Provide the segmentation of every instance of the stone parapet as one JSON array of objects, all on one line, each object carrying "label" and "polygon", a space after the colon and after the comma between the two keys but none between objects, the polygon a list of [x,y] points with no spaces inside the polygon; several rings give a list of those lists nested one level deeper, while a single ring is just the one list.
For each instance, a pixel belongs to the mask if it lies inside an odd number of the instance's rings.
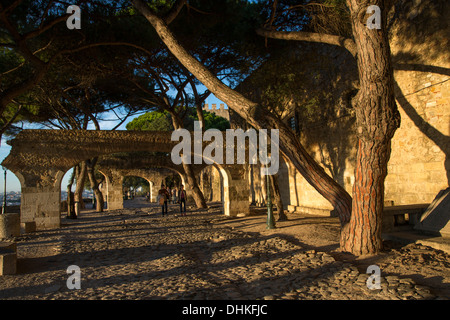
[{"label": "stone parapet", "polygon": [[0,239],[4,238],[9,238],[16,237],[20,236],[20,214],[18,213],[7,213],[5,214],[0,214]]},{"label": "stone parapet", "polygon": [[16,252],[17,250],[15,242],[3,241],[0,244],[0,276],[5,275],[11,275],[16,274],[17,264],[17,254]]}]

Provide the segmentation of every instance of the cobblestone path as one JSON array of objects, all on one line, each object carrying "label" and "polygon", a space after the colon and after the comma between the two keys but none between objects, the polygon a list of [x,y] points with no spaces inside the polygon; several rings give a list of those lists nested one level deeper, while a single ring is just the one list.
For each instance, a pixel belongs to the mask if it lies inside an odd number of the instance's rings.
[{"label": "cobblestone path", "polygon": [[[18,274],[0,277],[0,299],[235,299],[310,299],[386,299],[435,299],[428,288],[416,284],[410,279],[401,279],[395,276],[381,276],[381,289],[369,290],[366,283],[369,275],[360,272],[351,264],[338,261],[328,254],[305,249],[279,236],[267,236],[237,231],[223,225],[218,226],[211,222],[226,218],[213,209],[181,217],[172,214],[167,217],[160,217],[157,207],[119,210],[103,213],[84,213],[79,220],[62,219],[64,226],[59,230],[42,231],[23,236],[18,239]],[[69,276],[65,270],[71,265],[78,265],[81,271],[81,289],[68,290],[66,283]]]}]

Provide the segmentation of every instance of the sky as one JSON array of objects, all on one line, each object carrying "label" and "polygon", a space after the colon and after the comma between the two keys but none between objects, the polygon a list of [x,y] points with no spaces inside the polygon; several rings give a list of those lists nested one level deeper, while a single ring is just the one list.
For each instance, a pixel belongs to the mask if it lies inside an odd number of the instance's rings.
[{"label": "sky", "polygon": [[[6,182],[7,182],[6,189],[7,192],[14,191],[16,192],[21,190],[20,182],[19,181],[15,174],[8,170],[7,169],[7,173]],[[0,149],[0,163],[7,157],[10,152],[11,148],[6,142],[5,137],[2,137]],[[103,121],[99,123],[102,130],[108,130],[112,128],[117,125],[118,121]],[[205,103],[211,104],[215,103],[218,105],[223,102],[218,99],[214,96],[210,95]],[[71,170],[69,170],[64,176],[62,182],[62,190],[65,190],[69,179]],[[4,190],[4,171],[2,170],[0,177],[0,193],[3,194]],[[137,115],[130,118],[116,130],[126,130],[126,124],[134,119],[140,115]],[[104,119],[117,119],[112,113],[111,116],[105,115]]]}]

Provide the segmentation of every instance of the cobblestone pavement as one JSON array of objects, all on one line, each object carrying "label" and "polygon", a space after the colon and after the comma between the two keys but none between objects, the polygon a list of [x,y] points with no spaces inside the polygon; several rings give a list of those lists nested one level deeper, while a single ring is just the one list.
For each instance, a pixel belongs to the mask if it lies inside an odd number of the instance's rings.
[{"label": "cobblestone pavement", "polygon": [[[381,289],[369,290],[366,284],[369,274],[361,273],[353,264],[337,261],[327,253],[308,250],[279,236],[240,232],[222,224],[218,226],[211,222],[226,218],[214,208],[183,217],[172,215],[161,217],[157,207],[153,208],[127,209],[101,213],[85,213],[77,220],[62,219],[63,227],[57,230],[42,231],[18,237],[18,274],[0,277],[0,299],[222,299],[288,299],[328,299],[375,299],[386,300],[435,299],[429,288],[415,284],[414,280],[385,275],[381,276]],[[69,265],[78,265],[81,271],[81,289],[68,290],[66,283],[69,276],[66,271]]]}]

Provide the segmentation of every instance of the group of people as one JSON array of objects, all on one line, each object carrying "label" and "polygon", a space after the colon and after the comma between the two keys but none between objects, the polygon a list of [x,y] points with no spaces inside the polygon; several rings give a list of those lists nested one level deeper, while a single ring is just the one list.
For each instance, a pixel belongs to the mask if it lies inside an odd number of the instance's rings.
[{"label": "group of people", "polygon": [[183,185],[181,185],[179,191],[175,188],[171,190],[163,185],[162,185],[160,190],[158,191],[157,202],[161,205],[162,211],[162,216],[168,214],[168,202],[172,200],[172,203],[180,203],[180,210],[181,216],[186,216],[186,192]]}]

